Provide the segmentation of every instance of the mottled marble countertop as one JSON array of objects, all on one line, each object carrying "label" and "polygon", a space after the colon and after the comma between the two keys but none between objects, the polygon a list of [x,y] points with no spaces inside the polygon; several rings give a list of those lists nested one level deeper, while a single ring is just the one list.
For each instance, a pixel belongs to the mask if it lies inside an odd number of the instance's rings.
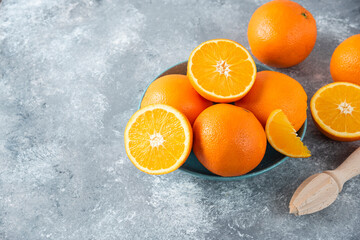
[{"label": "mottled marble countertop", "polygon": [[[288,204],[293,192],[302,181],[312,174],[336,167],[358,146],[360,142],[344,143],[328,140],[315,128],[309,115],[308,130],[304,141],[314,155],[308,159],[290,159],[278,167],[257,177],[235,182],[218,182],[202,180],[179,171],[163,176],[151,176],[138,171],[129,161],[124,151],[123,132],[128,119],[136,110],[142,93],[149,82],[165,69],[186,59],[193,48],[203,41],[214,38],[229,38],[239,42],[248,48],[246,29],[251,13],[266,0],[245,1],[227,0],[197,1],[161,0],[55,0],[3,0],[0,7],[0,239],[77,239],[240,239],[360,239],[360,176],[346,183],[336,202],[324,211],[311,215],[296,217],[288,214]],[[330,58],[335,47],[346,38],[360,32],[360,4],[359,0],[341,1],[298,1],[315,16],[318,28],[318,38],[313,52],[302,64],[291,68],[279,70],[301,82],[310,98],[318,88],[332,81],[329,71]]]}]

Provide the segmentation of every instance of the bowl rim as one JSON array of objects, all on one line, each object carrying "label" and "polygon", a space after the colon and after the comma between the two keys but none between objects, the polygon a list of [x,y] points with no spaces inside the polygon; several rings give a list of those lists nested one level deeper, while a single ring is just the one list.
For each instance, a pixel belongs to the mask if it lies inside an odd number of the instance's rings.
[{"label": "bowl rim", "polygon": [[[267,172],[273,169],[281,164],[286,161],[289,157],[284,155],[284,157],[276,163],[270,166],[259,171],[253,172],[248,173],[243,175],[231,177],[224,177],[217,175],[208,175],[197,172],[195,172],[185,168],[182,166],[178,169],[190,175],[209,180],[218,181],[233,181],[250,178]],[[148,83],[140,99],[138,109],[142,108],[141,107],[141,103],[144,97],[147,90],[151,84],[153,82],[160,77],[166,72],[180,65],[188,62],[187,60],[178,63],[168,68],[164,71],[157,75],[153,80]],[[304,123],[301,127],[300,129],[303,128],[301,136],[299,136],[302,141],[304,137],[307,129],[307,117]],[[255,60],[255,64],[269,71],[274,71],[273,69],[263,64],[256,61]]]}]

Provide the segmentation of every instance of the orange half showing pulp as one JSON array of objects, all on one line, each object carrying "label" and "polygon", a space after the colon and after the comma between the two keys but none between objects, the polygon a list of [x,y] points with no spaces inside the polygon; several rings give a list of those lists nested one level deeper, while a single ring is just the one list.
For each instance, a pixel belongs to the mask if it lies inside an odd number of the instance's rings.
[{"label": "orange half showing pulp", "polygon": [[224,39],[214,39],[203,43],[193,50],[189,58],[187,69],[187,74],[193,86],[198,93],[208,100],[215,102],[231,102],[239,100],[248,93],[255,81],[257,71],[255,63],[249,52],[241,45],[235,41]]}]

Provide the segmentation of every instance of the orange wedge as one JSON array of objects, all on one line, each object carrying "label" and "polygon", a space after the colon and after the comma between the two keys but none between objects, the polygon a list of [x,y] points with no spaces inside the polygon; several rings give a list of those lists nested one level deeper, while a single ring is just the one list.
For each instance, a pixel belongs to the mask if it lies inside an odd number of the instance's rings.
[{"label": "orange wedge", "polygon": [[191,83],[197,92],[205,98],[214,102],[233,102],[239,100],[248,93],[255,81],[257,69],[253,59],[248,51],[240,44],[231,40],[223,39],[214,39],[203,43],[193,50],[189,58],[187,69],[187,74]]},{"label": "orange wedge", "polygon": [[185,162],[191,151],[192,143],[192,128],[187,118],[180,112],[171,106],[160,104],[156,104],[147,106],[137,111],[130,119],[126,127],[124,135],[125,147],[127,155],[134,165],[140,170],[146,173],[156,175],[169,173],[179,168]]},{"label": "orange wedge", "polygon": [[341,82],[335,82],[327,85],[319,89],[312,98],[310,103],[311,113],[315,124],[323,134],[334,140],[343,141],[354,141],[360,139],[360,86],[351,83]]},{"label": "orange wedge", "polygon": [[265,130],[268,141],[273,148],[279,152],[287,156],[297,158],[304,158],[312,156],[310,152],[297,135],[296,131],[282,110],[278,109],[271,112],[267,121],[266,124]]}]

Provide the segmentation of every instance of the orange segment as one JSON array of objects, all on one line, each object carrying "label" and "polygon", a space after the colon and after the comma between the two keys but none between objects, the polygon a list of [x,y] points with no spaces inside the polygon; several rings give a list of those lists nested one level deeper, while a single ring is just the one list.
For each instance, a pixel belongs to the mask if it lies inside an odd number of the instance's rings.
[{"label": "orange segment", "polygon": [[191,126],[187,118],[180,112],[174,108],[167,105],[159,104],[147,106],[137,111],[130,119],[126,127],[124,136],[126,153],[134,165],[140,170],[149,174],[165,174],[173,171],[180,167],[185,162],[191,151],[192,141],[192,131]]},{"label": "orange segment", "polygon": [[278,109],[272,112],[269,117],[266,124],[265,130],[267,138],[272,147],[281,153],[287,156],[297,158],[301,158],[310,157],[311,153],[298,136],[294,128],[282,110]]},{"label": "orange segment", "polygon": [[319,89],[314,95],[311,100],[310,106],[313,119],[318,128],[327,136],[335,140],[346,141],[360,140],[360,86],[351,83],[343,82],[335,82],[327,85]]},{"label": "orange segment", "polygon": [[249,52],[240,44],[230,40],[224,39],[217,39],[204,42],[192,51],[188,63],[187,74],[191,83],[197,92],[205,98],[214,102],[232,102],[241,99],[251,88],[255,81],[256,73],[256,66]]}]

